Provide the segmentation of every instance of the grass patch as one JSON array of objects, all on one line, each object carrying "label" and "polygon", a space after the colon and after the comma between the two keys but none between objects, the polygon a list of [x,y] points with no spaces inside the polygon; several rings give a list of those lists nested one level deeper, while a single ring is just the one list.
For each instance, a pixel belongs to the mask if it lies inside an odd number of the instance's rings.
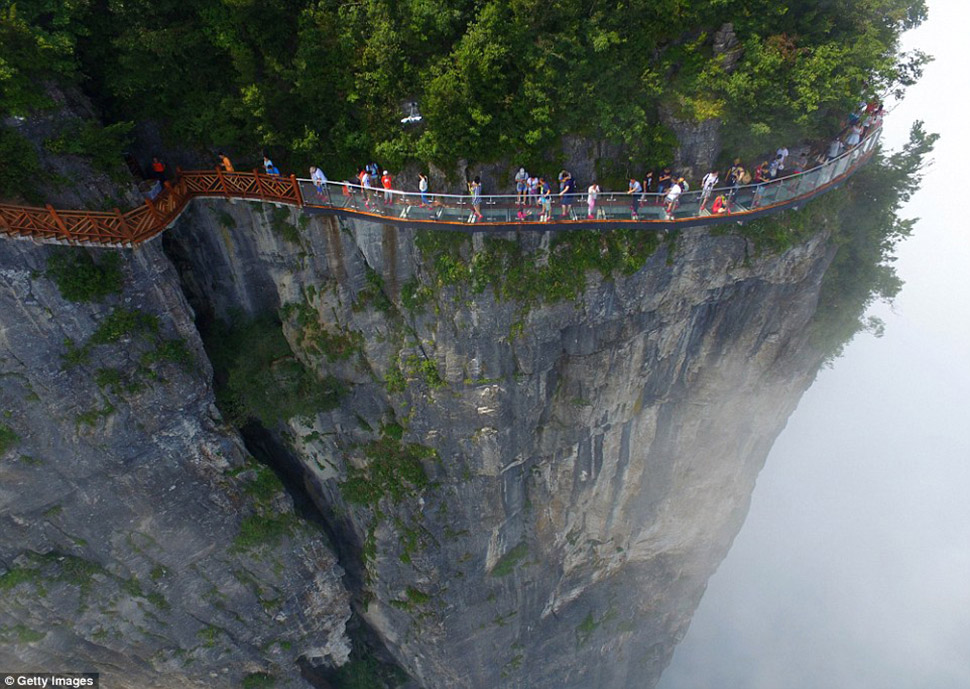
[{"label": "grass patch", "polygon": [[8,426],[4,424],[0,424],[0,455],[4,454],[18,443],[20,439],[19,435]]},{"label": "grass patch", "polygon": [[143,312],[137,309],[116,308],[100,324],[88,341],[87,346],[114,343],[125,337],[140,335],[151,336],[157,334],[159,327],[158,317]]},{"label": "grass patch", "polygon": [[300,238],[299,229],[290,222],[291,213],[289,209],[281,207],[272,209],[269,215],[269,225],[272,231],[286,241],[295,244],[300,244]]},{"label": "grass patch", "polygon": [[293,533],[297,520],[293,514],[278,514],[274,515],[256,514],[244,518],[240,524],[239,531],[234,540],[233,547],[236,551],[257,549],[262,546],[274,546]]},{"label": "grass patch", "polygon": [[491,570],[490,574],[495,577],[502,577],[512,573],[520,562],[528,554],[528,547],[525,542],[521,542],[503,555]]},{"label": "grass patch", "polygon": [[22,624],[17,624],[10,628],[0,628],[0,643],[12,643],[23,644],[36,642],[41,640],[46,637],[46,632],[38,632]]},{"label": "grass patch", "polygon": [[116,252],[105,252],[96,263],[89,252],[77,249],[64,249],[53,252],[47,262],[46,276],[55,282],[62,296],[69,301],[80,302],[100,301],[112,294],[117,294],[121,292],[123,281],[120,255]]},{"label": "grass patch", "polygon": [[392,436],[384,435],[379,439],[368,443],[363,450],[368,464],[363,470],[350,466],[348,479],[341,484],[341,493],[346,501],[355,504],[376,506],[382,497],[388,496],[395,502],[399,502],[403,497],[416,495],[428,485],[428,478],[422,462],[437,459],[437,452],[432,448],[415,443],[405,444]]},{"label": "grass patch", "polygon": [[275,686],[276,682],[276,678],[271,674],[263,672],[249,673],[243,678],[242,683],[243,689],[269,689]]},{"label": "grass patch", "polygon": [[170,362],[186,367],[190,366],[193,363],[194,359],[184,340],[180,339],[165,339],[158,343],[156,347],[152,350],[143,354],[140,359],[140,363],[144,366],[149,366],[156,363],[165,361]]},{"label": "grass patch", "polygon": [[280,317],[285,320],[292,319],[300,330],[299,347],[308,353],[326,357],[327,361],[334,362],[349,359],[354,353],[359,352],[363,343],[362,333],[349,331],[334,332],[326,328],[320,321],[316,311],[308,302],[285,304],[280,311]]},{"label": "grass patch", "polygon": [[[495,238],[485,238],[483,249],[473,254],[464,233],[418,231],[415,243],[430,266],[433,284],[430,288],[456,287],[458,297],[481,293],[490,287],[499,300],[520,302],[524,306],[533,306],[543,302],[550,303],[577,298],[587,286],[587,273],[594,270],[608,278],[616,274],[629,275],[639,270],[660,245],[656,233],[630,230],[617,230],[609,232],[579,231],[558,234],[552,241],[548,251],[525,253],[517,241]],[[420,287],[409,287],[414,296],[420,291]]]}]

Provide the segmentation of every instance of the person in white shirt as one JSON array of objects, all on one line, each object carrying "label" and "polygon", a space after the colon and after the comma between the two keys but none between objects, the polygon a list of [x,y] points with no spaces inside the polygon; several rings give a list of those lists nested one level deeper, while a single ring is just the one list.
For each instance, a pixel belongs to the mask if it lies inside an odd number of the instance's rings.
[{"label": "person in white shirt", "polygon": [[595,181],[588,187],[587,194],[588,213],[587,218],[590,219],[595,219],[595,207],[597,198],[600,192],[600,187]]},{"label": "person in white shirt", "polygon": [[642,192],[642,186],[640,182],[634,178],[630,178],[628,193],[631,194],[631,217],[634,221],[638,219],[638,215],[640,196]]},{"label": "person in white shirt", "polygon": [[520,167],[514,178],[516,185],[516,202],[517,206],[524,205],[528,188],[527,182],[529,176],[524,167]]},{"label": "person in white shirt", "polygon": [[324,188],[328,180],[322,171],[317,166],[311,166],[309,169],[312,183],[314,184],[318,196],[323,196]]},{"label": "person in white shirt", "polygon": [[702,197],[699,211],[703,211],[712,193],[713,189],[716,185],[719,179],[719,174],[717,170],[712,170],[706,174],[702,180]]},{"label": "person in white shirt", "polygon": [[674,182],[668,190],[665,199],[665,208],[668,218],[672,218],[678,204],[678,199],[682,192],[681,179]]},{"label": "person in white shirt", "polygon": [[783,146],[776,151],[776,159],[780,158],[778,168],[779,172],[785,169],[785,165],[787,158],[789,155],[789,151],[787,147]]}]

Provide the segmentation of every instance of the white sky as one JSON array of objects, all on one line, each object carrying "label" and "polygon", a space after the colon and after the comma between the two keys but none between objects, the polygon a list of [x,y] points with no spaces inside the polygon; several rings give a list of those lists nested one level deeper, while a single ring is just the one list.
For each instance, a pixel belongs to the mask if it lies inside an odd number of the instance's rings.
[{"label": "white sky", "polygon": [[879,305],[872,312],[887,321],[886,337],[859,336],[830,370],[822,371],[776,444],[760,476],[748,520],[709,587],[687,635],[660,684],[660,689],[734,688],[753,689],[970,688],[970,312],[970,192],[966,184],[970,139],[966,119],[970,113],[970,1],[930,0],[929,22],[906,36],[906,47],[919,47],[937,58],[887,121],[884,144],[899,149],[913,120],[924,119],[929,131],[940,133],[933,166],[903,216],[921,218],[912,237],[899,247],[897,269],[906,284],[893,306]]}]

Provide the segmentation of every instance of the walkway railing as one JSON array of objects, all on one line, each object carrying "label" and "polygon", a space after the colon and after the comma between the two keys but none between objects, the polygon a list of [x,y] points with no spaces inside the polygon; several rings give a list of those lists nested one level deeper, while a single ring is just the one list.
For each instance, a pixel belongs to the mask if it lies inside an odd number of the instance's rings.
[{"label": "walkway railing", "polygon": [[[800,173],[762,183],[716,188],[705,202],[703,190],[683,192],[672,215],[665,211],[662,195],[601,192],[595,202],[595,219],[587,219],[587,193],[572,194],[572,213],[563,217],[562,199],[554,194],[552,216],[548,222],[539,222],[541,210],[534,202],[520,207],[514,195],[490,195],[480,197],[481,219],[474,214],[471,195],[425,195],[328,181],[319,191],[310,180],[264,174],[259,172],[182,171],[153,198],[130,211],[81,211],[0,204],[0,235],[43,242],[128,247],[150,240],[172,225],[194,197],[250,200],[295,206],[311,213],[339,214],[403,225],[478,230],[508,226],[534,226],[542,229],[633,227],[664,229],[729,221],[739,222],[790,207],[830,189],[853,173],[872,156],[881,130],[871,132],[858,146],[827,162]],[[730,196],[730,212],[719,216],[709,214],[716,195]]]}]

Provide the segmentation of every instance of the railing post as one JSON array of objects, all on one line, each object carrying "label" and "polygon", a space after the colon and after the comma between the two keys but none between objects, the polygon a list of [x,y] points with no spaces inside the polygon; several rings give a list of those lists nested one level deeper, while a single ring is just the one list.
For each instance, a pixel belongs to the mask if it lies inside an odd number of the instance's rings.
[{"label": "railing post", "polygon": [[304,203],[300,187],[295,174],[291,174],[290,178],[293,186],[295,198],[299,208],[303,208]]},{"label": "railing post", "polygon": [[149,209],[151,215],[155,222],[155,227],[158,228],[162,226],[162,219],[158,210],[155,206],[150,199],[146,198],[145,203]]},{"label": "railing post", "polygon": [[223,172],[218,166],[216,171],[220,184],[224,196],[228,197],[229,195],[228,190]]},{"label": "railing post", "polygon": [[117,207],[113,209],[119,221],[125,236],[129,244],[133,244],[134,239],[134,235],[126,219],[119,209]]},{"label": "railing post", "polygon": [[257,186],[257,190],[259,195],[260,200],[265,201],[266,194],[258,170],[253,169],[253,172]]},{"label": "railing post", "polygon": [[66,237],[69,242],[73,239],[71,234],[65,224],[56,211],[50,204],[46,204],[46,208],[52,217],[56,226]]}]

